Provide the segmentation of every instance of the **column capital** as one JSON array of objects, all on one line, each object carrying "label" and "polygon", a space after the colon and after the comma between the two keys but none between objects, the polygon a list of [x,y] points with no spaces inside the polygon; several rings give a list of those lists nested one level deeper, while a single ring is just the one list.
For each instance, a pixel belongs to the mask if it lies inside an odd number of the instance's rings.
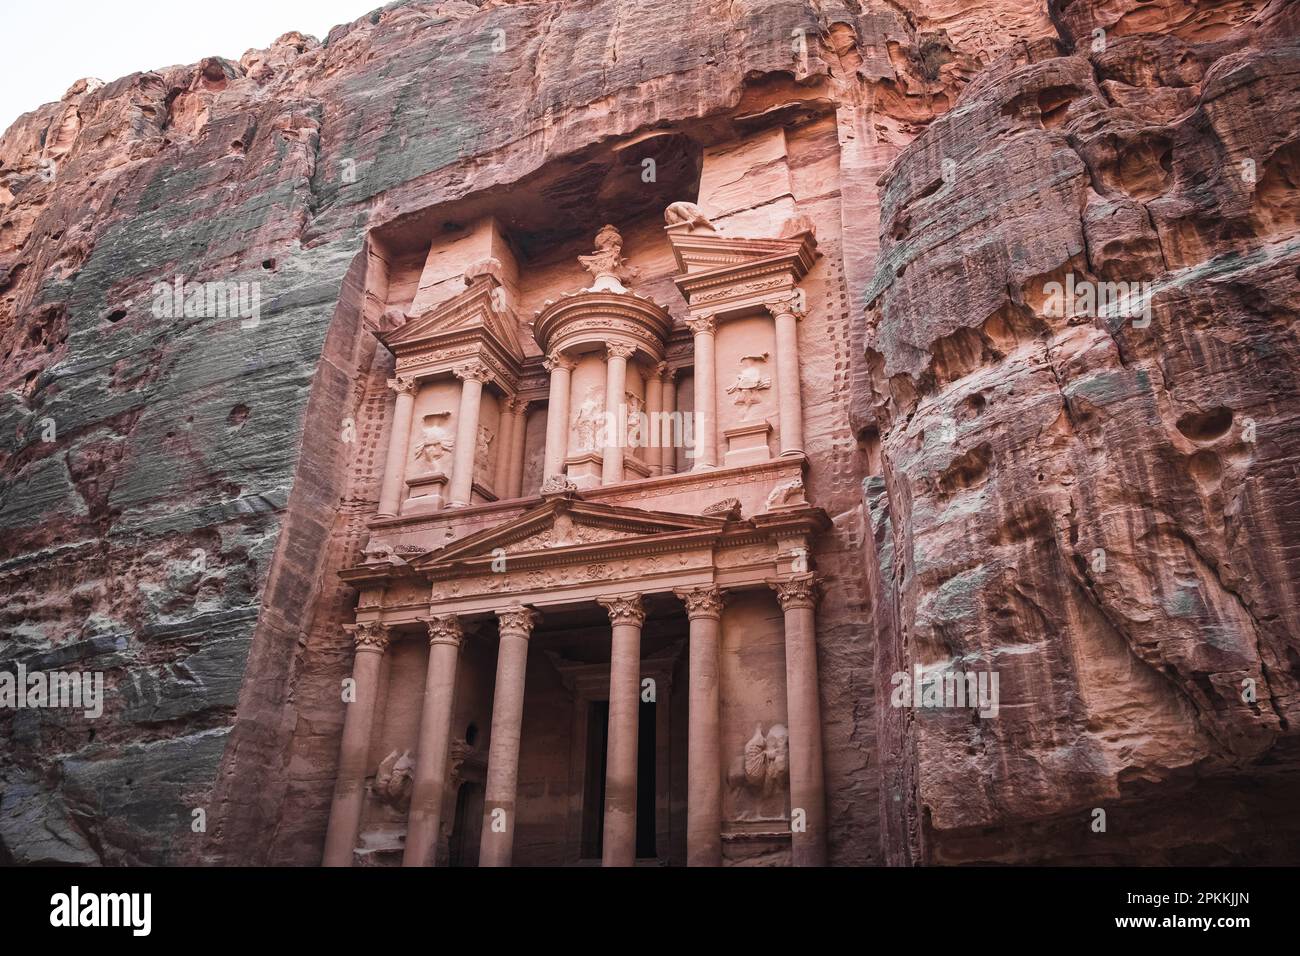
[{"label": "column capital", "polygon": [[597,598],[597,603],[606,609],[612,625],[631,624],[639,627],[644,623],[645,615],[644,608],[640,594],[627,594],[617,596]]},{"label": "column capital", "polygon": [[783,610],[789,610],[797,608],[814,608],[821,596],[821,581],[814,573],[804,573],[782,580],[769,578],[766,583],[775,591]]},{"label": "column capital", "polygon": [[531,607],[515,605],[497,611],[499,631],[503,636],[507,633],[527,639],[531,636],[532,630],[541,617],[540,613]]},{"label": "column capital", "polygon": [[774,318],[783,315],[791,315],[797,320],[803,319],[806,315],[806,308],[804,304],[804,296],[801,290],[796,290],[793,294],[764,301],[764,306]]},{"label": "column capital", "polygon": [[420,619],[427,627],[430,645],[445,644],[457,647],[461,644],[463,633],[459,619],[454,614]]},{"label": "column capital", "polygon": [[719,619],[724,601],[724,595],[722,589],[714,585],[703,585],[697,587],[674,589],[674,594],[686,604],[688,619],[705,618]]},{"label": "column capital", "polygon": [[659,362],[652,367],[650,371],[650,378],[661,381],[671,381],[672,375],[672,371],[666,362]]},{"label": "column capital", "polygon": [[414,377],[401,376],[397,376],[387,380],[387,386],[398,394],[414,394],[418,388],[418,382]]},{"label": "column capital", "polygon": [[566,356],[561,352],[557,350],[548,354],[543,362],[543,366],[548,373],[552,373],[557,369],[561,369],[567,371],[573,370],[576,366],[576,362]]},{"label": "column capital", "polygon": [[636,346],[621,343],[609,342],[606,345],[607,359],[616,358],[629,359],[636,353]]},{"label": "column capital", "polygon": [[471,361],[458,366],[452,370],[454,376],[464,381],[473,380],[484,383],[492,380],[494,376],[486,364],[480,361]]},{"label": "column capital", "polygon": [[517,416],[521,416],[526,413],[527,408],[531,404],[530,400],[515,397],[507,400],[505,407],[508,412]]},{"label": "column capital", "polygon": [[701,315],[689,317],[683,322],[695,336],[703,334],[714,334],[716,327],[716,316],[712,313],[706,313]]},{"label": "column capital", "polygon": [[343,629],[354,638],[356,652],[368,651],[382,653],[386,650],[390,642],[390,630],[388,626],[378,621],[373,621],[354,624],[344,624]]}]

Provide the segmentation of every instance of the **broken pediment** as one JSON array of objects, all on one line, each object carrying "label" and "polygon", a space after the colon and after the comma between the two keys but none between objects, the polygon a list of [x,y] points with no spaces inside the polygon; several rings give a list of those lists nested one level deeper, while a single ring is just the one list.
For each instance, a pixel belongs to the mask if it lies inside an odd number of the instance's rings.
[{"label": "broken pediment", "polygon": [[501,349],[518,363],[523,361],[524,354],[517,332],[518,322],[508,304],[504,286],[490,271],[484,271],[468,280],[466,291],[438,304],[422,314],[410,317],[402,326],[379,333],[380,340],[401,360],[404,355],[433,346],[445,347],[454,343],[482,337]]}]

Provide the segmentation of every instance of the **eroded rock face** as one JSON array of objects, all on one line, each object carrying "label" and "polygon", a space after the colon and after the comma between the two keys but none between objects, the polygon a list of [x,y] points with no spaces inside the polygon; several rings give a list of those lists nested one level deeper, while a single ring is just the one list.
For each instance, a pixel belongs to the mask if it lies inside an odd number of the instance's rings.
[{"label": "eroded rock face", "polygon": [[[1294,755],[1300,666],[1295,513],[1297,460],[1295,298],[1300,262],[1300,139],[1294,106],[1300,75],[1295,9],[1279,4],[1170,5],[1167,18],[1076,2],[1054,9],[1064,41],[986,70],[901,156],[882,184],[882,249],[869,294],[868,356],[887,494],[872,495],[882,591],[894,632],[877,661],[877,692],[893,671],[942,664],[1001,673],[1001,711],[996,719],[973,720],[969,711],[917,710],[902,718],[881,711],[886,787],[907,788],[886,826],[900,859],[1247,862],[1293,859],[1298,835],[1281,795],[1296,792]],[[1130,316],[1055,309],[1050,294],[1069,277],[1076,283],[1150,282],[1150,308]],[[1234,808],[1230,824],[1197,798],[1193,780]],[[1107,833],[1093,832],[1094,807],[1109,812]]]},{"label": "eroded rock face", "polygon": [[[1295,845],[1262,837],[1287,807],[1296,698],[1295,425],[1296,21],[1287,4],[901,2],[710,1],[692,18],[657,0],[516,3],[414,2],[389,6],[317,40],[290,33],[265,50],[70,88],[64,99],[20,118],[0,143],[0,663],[106,672],[106,715],[92,724],[57,711],[0,711],[0,861],[40,863],[319,862],[343,717],[337,689],[353,653],[340,626],[356,598],[332,572],[359,560],[378,485],[355,449],[382,447],[383,410],[365,405],[387,374],[364,323],[365,232],[589,158],[594,145],[692,125],[740,130],[834,112],[841,150],[821,188],[841,208],[842,246],[831,251],[847,300],[851,423],[808,410],[830,452],[812,486],[833,511],[841,573],[818,626],[832,863],[1068,859],[1232,859]],[[994,721],[888,707],[893,672],[964,655],[1002,671],[1002,714]],[[1075,277],[1156,283],[1151,326],[1045,317],[1043,284]],[[155,283],[176,279],[259,283],[259,314],[210,319],[157,313]],[[552,200],[580,211],[592,196],[565,179],[548,184]],[[1205,793],[1229,810],[1197,832]],[[1112,809],[1109,836],[1088,831],[1093,806]],[[1259,688],[1253,705],[1238,695],[1246,678]]]}]

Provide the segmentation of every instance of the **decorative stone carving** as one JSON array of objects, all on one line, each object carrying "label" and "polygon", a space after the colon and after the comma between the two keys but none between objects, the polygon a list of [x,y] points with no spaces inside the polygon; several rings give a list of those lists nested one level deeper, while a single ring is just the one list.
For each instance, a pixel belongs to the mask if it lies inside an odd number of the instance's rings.
[{"label": "decorative stone carving", "polygon": [[591,290],[614,291],[619,292],[626,291],[624,283],[634,281],[638,271],[629,267],[621,254],[623,242],[620,232],[612,225],[607,224],[598,233],[595,240],[595,251],[590,255],[579,257],[579,262],[595,277]]},{"label": "decorative stone carving", "polygon": [[415,767],[415,762],[409,750],[398,751],[394,749],[379,765],[372,787],[372,792],[379,801],[404,809],[409,805]]},{"label": "decorative stone carving", "polygon": [[388,387],[399,394],[408,394],[412,395],[418,390],[418,382],[413,378],[403,376],[399,376],[387,380]]},{"label": "decorative stone carving", "polygon": [[552,373],[558,368],[570,371],[576,367],[576,363],[561,352],[557,351],[553,351],[543,360],[543,366],[548,373]]},{"label": "decorative stone carving", "polygon": [[471,361],[452,369],[454,375],[461,380],[468,380],[472,379],[482,383],[490,382],[493,378],[493,373],[486,364],[480,361]]},{"label": "decorative stone carving", "polygon": [[631,594],[610,597],[598,598],[596,602],[606,609],[612,625],[627,624],[633,624],[639,627],[644,623],[645,613],[640,594]]},{"label": "decorative stone carving", "polygon": [[593,451],[601,447],[601,433],[603,429],[605,412],[604,401],[604,390],[598,386],[592,385],[587,388],[586,397],[572,420],[572,425],[577,437],[577,453]]},{"label": "decorative stone carving", "polygon": [[711,313],[691,317],[684,320],[684,324],[689,328],[693,335],[698,335],[706,333],[714,333],[716,328],[716,321],[715,316]]},{"label": "decorative stone carving", "polygon": [[500,633],[510,633],[528,638],[540,617],[538,612],[532,608],[518,605],[510,607],[497,611]]},{"label": "decorative stone carving", "polygon": [[485,426],[479,425],[476,444],[474,470],[476,474],[482,474],[486,472],[490,456],[490,446],[495,437],[495,433],[490,430]]},{"label": "decorative stone carving", "polygon": [[708,506],[701,512],[701,516],[712,517],[722,517],[733,520],[738,520],[742,517],[741,502],[737,497],[723,499]]},{"label": "decorative stone carving", "polygon": [[808,504],[802,479],[797,477],[775,487],[766,500],[765,509],[767,511],[788,507],[796,507]]},{"label": "decorative stone carving", "polygon": [[443,465],[444,459],[455,448],[455,440],[453,432],[446,424],[451,414],[451,411],[439,411],[424,416],[421,438],[413,450],[413,458],[427,466],[426,472],[443,472],[447,470]]},{"label": "decorative stone carving", "polygon": [[426,624],[428,632],[430,645],[439,644],[447,644],[455,646],[459,646],[463,637],[463,631],[459,619],[453,615],[421,619]]},{"label": "decorative stone carving", "polygon": [[726,388],[727,394],[735,394],[734,404],[743,408],[742,418],[748,418],[753,405],[759,402],[755,392],[771,388],[771,379],[762,375],[769,353],[765,352],[756,355],[744,355],[740,360],[740,367],[735,382]]},{"label": "decorative stone carving", "polygon": [[666,225],[671,226],[686,223],[689,227],[688,231],[693,231],[697,227],[705,229],[712,232],[717,230],[705,215],[700,207],[694,203],[683,201],[679,201],[671,204],[665,209],[664,218]]},{"label": "decorative stone carving", "polygon": [[568,480],[566,476],[559,474],[555,474],[545,477],[539,493],[544,497],[558,495],[567,495],[576,493],[578,489],[574,483]]},{"label": "decorative stone carving", "polygon": [[687,610],[688,618],[708,617],[719,618],[721,614],[723,603],[723,597],[721,589],[712,585],[706,585],[692,588],[675,589],[673,593],[685,603]]},{"label": "decorative stone carving", "polygon": [[764,301],[764,306],[773,317],[785,314],[792,315],[797,319],[803,319],[806,315],[805,299],[801,291],[797,290],[793,294],[774,298]]},{"label": "decorative stone carving", "polygon": [[381,545],[373,544],[367,546],[363,552],[364,563],[368,565],[381,565],[386,564],[399,566],[406,564],[405,560],[398,556],[392,547]]},{"label": "decorative stone carving", "polygon": [[774,580],[768,582],[776,593],[783,611],[801,607],[814,608],[819,600],[821,591],[820,584],[816,576],[810,573],[795,576],[784,581]]},{"label": "decorative stone carving", "polygon": [[732,788],[738,820],[784,820],[786,813],[786,796],[789,778],[789,749],[787,728],[780,724],[773,724],[765,735],[760,723],[727,774],[727,783]]},{"label": "decorative stone carving", "polygon": [[381,622],[373,621],[344,626],[345,630],[353,637],[355,645],[357,651],[370,650],[381,652],[385,651],[389,645],[390,637],[388,627]]}]

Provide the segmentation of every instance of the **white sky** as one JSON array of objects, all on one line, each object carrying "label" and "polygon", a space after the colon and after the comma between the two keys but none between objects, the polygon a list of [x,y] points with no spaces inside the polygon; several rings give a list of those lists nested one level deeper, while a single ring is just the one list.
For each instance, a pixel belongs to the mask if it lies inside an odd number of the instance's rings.
[{"label": "white sky", "polygon": [[171,65],[195,63],[206,56],[221,56],[237,61],[248,48],[265,48],[281,34],[295,30],[322,40],[335,24],[351,22],[384,5],[386,0],[77,0],[5,0],[3,16],[4,35],[0,60],[0,132],[9,127],[20,115],[48,102],[57,101],[78,78],[92,76],[108,82],[128,74]]}]

